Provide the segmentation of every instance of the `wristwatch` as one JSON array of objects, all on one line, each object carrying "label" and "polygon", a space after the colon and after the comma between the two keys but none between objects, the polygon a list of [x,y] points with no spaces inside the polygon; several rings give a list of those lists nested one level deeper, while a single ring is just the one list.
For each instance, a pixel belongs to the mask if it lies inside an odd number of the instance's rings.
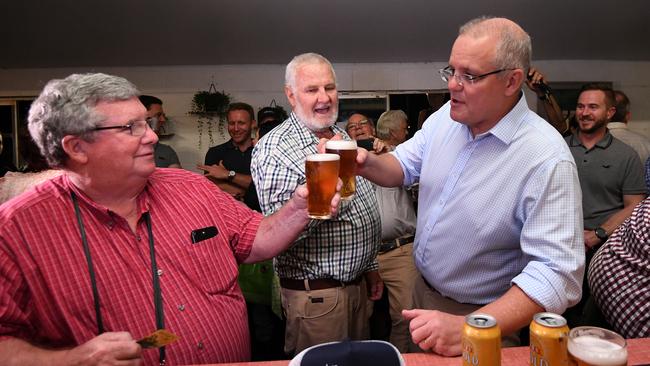
[{"label": "wristwatch", "polygon": [[237,173],[233,170],[230,170],[228,174],[227,180],[232,181],[234,178],[236,174]]},{"label": "wristwatch", "polygon": [[601,227],[599,227],[594,230],[596,236],[603,242],[604,242],[608,239],[608,235],[606,231],[606,230]]}]

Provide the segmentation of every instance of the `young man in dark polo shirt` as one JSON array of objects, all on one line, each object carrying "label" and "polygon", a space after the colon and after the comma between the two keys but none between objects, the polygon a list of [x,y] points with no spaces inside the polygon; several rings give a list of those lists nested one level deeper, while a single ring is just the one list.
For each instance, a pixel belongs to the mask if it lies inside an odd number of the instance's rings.
[{"label": "young man in dark polo shirt", "polygon": [[245,103],[231,103],[227,111],[228,131],[231,139],[220,145],[210,148],[206,154],[205,165],[196,165],[206,172],[207,177],[218,185],[221,189],[247,204],[250,208],[259,210],[259,207],[252,207],[255,203],[244,200],[245,193],[252,181],[250,167],[253,144],[251,133],[255,120],[253,107]]},{"label": "young man in dark polo shirt", "polygon": [[[634,207],[644,199],[646,195],[642,164],[635,150],[612,136],[607,127],[615,111],[615,97],[611,88],[598,84],[586,84],[579,95],[575,114],[579,127],[575,134],[565,137],[575,161],[582,192],[582,201],[584,225],[584,243],[586,252],[585,277],[587,275],[590,261],[595,252],[608,238],[632,213]],[[591,314],[583,314],[584,305],[590,296],[590,290],[584,279],[582,300],[564,314],[571,327],[582,324]]]}]

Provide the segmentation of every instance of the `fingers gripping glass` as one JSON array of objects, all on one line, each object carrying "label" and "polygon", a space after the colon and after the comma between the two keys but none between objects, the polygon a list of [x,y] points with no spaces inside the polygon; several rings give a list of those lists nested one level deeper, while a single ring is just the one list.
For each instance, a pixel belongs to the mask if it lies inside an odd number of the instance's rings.
[{"label": "fingers gripping glass", "polygon": [[451,68],[451,65],[439,70],[440,77],[444,82],[448,82],[453,76],[459,85],[469,84],[473,84],[478,81],[488,76],[499,73],[505,71],[515,70],[514,68],[502,69],[496,70],[486,73],[479,75],[473,75],[465,73],[463,74],[459,74],[455,73],[455,69]]},{"label": "fingers gripping glass", "polygon": [[136,136],[140,136],[144,134],[146,130],[149,125],[146,120],[140,120],[129,123],[125,125],[109,126],[97,127],[92,130],[96,131],[112,129],[119,129],[124,130],[128,129],[131,135]]}]

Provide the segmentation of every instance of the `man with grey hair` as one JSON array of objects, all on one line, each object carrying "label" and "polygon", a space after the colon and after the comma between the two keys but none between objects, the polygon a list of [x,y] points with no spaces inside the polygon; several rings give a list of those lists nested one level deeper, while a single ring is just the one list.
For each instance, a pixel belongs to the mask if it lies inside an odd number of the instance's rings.
[{"label": "man with grey hair", "polygon": [[[268,259],[288,247],[308,223],[306,187],[298,187],[285,206],[266,218],[240,204],[202,176],[180,169],[155,169],[154,146],[158,139],[146,121],[147,111],[138,99],[139,91],[124,78],[101,74],[74,74],[64,79],[50,81],[32,105],[29,114],[29,131],[50,165],[62,169],[64,173],[0,206],[0,365],[33,365],[38,364],[83,365],[113,364],[132,365],[161,363],[194,364],[246,361],[251,357],[245,303],[237,282],[237,264]],[[164,328],[180,337],[177,341],[156,351],[142,349],[158,347],[156,339],[141,338]],[[338,193],[331,202],[334,214],[338,203]]]},{"label": "man with grey hair", "polygon": [[628,128],[628,123],[631,115],[630,110],[630,101],[626,94],[619,90],[615,90],[614,92],[616,104],[615,106],[616,110],[609,123],[607,123],[607,128],[612,135],[631,147],[636,151],[639,156],[642,163],[645,163],[650,155],[650,139],[649,139],[643,135],[633,131]]},{"label": "man with grey hair", "polygon": [[[286,316],[285,351],[290,355],[316,344],[348,338],[361,339],[368,337],[367,297],[373,300],[381,298],[383,286],[378,274],[376,258],[380,232],[379,214],[372,186],[366,179],[358,178],[355,199],[342,203],[337,220],[312,220],[290,248],[275,258],[275,268],[280,278],[282,302]],[[273,213],[287,202],[300,182],[305,182],[305,160],[307,155],[316,153],[320,138],[329,138],[344,132],[335,125],[338,113],[338,98],[335,74],[328,60],[319,54],[309,53],[296,56],[286,67],[285,92],[293,111],[287,120],[259,140],[253,151],[251,170],[262,210],[267,215]]]},{"label": "man with grey hair", "polygon": [[[416,231],[416,214],[411,193],[404,187],[386,187],[376,186],[375,192],[379,207],[381,220],[382,238],[378,256],[379,272],[388,293],[389,309],[391,321],[390,342],[402,352],[407,352],[410,341],[408,323],[401,315],[402,310],[411,308],[413,285],[418,275],[413,258],[413,244]],[[390,110],[383,113],[377,121],[377,137],[385,142],[391,151],[397,146],[405,141],[408,135],[408,117],[402,110]]]},{"label": "man with grey hair", "polygon": [[452,99],[432,115],[415,136],[388,154],[375,155],[359,150],[358,173],[382,186],[409,185],[419,180],[419,210],[414,252],[415,262],[420,273],[414,289],[414,310],[403,310],[403,316],[410,321],[411,340],[420,348],[445,355],[461,355],[461,332],[465,315],[475,312],[486,313],[495,318],[504,336],[502,345],[517,345],[517,331],[530,323],[534,314],[543,311],[561,313],[580,299],[584,260],[581,195],[575,163],[567,146],[558,132],[528,108],[521,89],[530,66],[531,44],[529,35],[514,22],[503,18],[478,18],[464,25],[453,45],[448,66],[439,71],[447,85]]}]

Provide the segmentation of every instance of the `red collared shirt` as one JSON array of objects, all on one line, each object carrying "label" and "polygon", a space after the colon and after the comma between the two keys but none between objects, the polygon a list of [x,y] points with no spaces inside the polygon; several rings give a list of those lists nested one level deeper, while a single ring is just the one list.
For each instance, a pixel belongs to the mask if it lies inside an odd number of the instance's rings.
[{"label": "red collared shirt", "polygon": [[[45,183],[0,207],[0,340],[15,336],[46,347],[67,347],[82,344],[97,335],[97,326],[90,279],[70,192],[74,191],[77,195],[95,270],[105,331],[129,331],[136,340],[156,330],[149,243],[145,220],[140,218],[135,235],[124,219],[92,201],[80,191],[63,175]],[[167,347],[167,364],[190,364],[243,361],[250,358],[246,308],[237,280],[237,266],[249,255],[262,216],[233,199],[203,177],[180,169],[156,169],[138,199],[139,213],[150,212],[163,301],[165,327],[181,339]],[[215,237],[192,244],[191,231],[214,225],[219,232]],[[142,350],[146,364],[156,364],[159,359],[157,350]]]}]

